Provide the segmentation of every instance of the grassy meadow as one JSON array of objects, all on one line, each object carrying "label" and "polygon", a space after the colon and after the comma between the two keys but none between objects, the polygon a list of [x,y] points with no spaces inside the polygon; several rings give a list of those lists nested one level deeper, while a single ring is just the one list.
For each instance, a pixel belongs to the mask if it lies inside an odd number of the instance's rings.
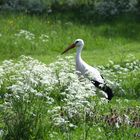
[{"label": "grassy meadow", "polygon": [[[55,140],[56,138],[60,140],[94,140],[131,140],[140,138],[140,80],[140,26],[139,21],[132,17],[123,16],[109,22],[88,22],[81,18],[72,14],[61,15],[59,14],[53,14],[49,16],[40,16],[28,15],[21,13],[2,13],[0,15],[0,92],[1,96],[0,101],[1,105],[0,122],[0,139],[11,140]],[[95,95],[100,93],[88,80],[84,79],[79,80],[75,73],[75,65],[73,56],[75,56],[75,50],[72,50],[63,56],[59,54],[78,37],[85,41],[85,46],[82,55],[83,59],[90,65],[98,67],[107,79],[107,82],[113,89],[115,96],[109,103]]]},{"label": "grassy meadow", "polygon": [[[22,55],[29,55],[42,61],[46,63],[53,62],[56,58],[62,51],[65,48],[70,44],[77,38],[82,38],[85,42],[85,47],[83,53],[83,57],[86,61],[92,65],[97,64],[106,64],[110,60],[119,62],[121,61],[130,54],[135,55],[136,59],[140,57],[139,52],[140,27],[139,22],[137,22],[133,19],[126,18],[126,19],[121,18],[115,21],[107,23],[88,23],[83,21],[83,19],[78,19],[71,15],[67,16],[53,15],[47,18],[43,17],[29,16],[22,14],[1,14],[0,17],[1,24],[0,25],[0,31],[1,35],[0,40],[0,60],[8,59],[10,58],[15,59]],[[20,30],[25,30],[33,34],[33,39],[24,38],[24,34],[21,38],[14,35],[20,33]],[[41,39],[47,39],[47,41],[42,41],[40,38],[43,33],[48,36]],[[72,51],[71,54],[76,51]]]}]

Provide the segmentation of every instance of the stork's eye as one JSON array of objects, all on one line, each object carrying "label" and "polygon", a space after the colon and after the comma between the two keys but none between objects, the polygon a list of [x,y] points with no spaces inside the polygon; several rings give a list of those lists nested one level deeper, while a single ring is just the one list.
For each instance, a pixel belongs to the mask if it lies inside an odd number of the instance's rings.
[{"label": "stork's eye", "polygon": [[76,44],[80,41],[76,41],[75,44]]}]

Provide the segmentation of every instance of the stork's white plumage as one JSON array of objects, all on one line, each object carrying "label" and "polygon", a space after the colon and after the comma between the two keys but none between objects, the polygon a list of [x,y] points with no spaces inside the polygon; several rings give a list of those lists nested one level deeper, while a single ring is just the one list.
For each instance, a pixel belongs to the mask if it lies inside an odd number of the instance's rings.
[{"label": "stork's white plumage", "polygon": [[[106,85],[104,80],[99,71],[95,68],[94,68],[86,63],[81,57],[81,52],[84,46],[84,41],[81,39],[76,39],[72,45],[71,45],[67,48],[66,48],[64,52],[61,53],[63,54],[69,50],[76,47],[77,50],[76,55],[76,70],[80,72],[84,77],[86,77],[90,78],[91,82],[98,88],[106,92],[108,96],[108,99],[111,100],[114,95],[113,94],[111,89],[107,86]],[[99,86],[102,84],[104,86]]]}]

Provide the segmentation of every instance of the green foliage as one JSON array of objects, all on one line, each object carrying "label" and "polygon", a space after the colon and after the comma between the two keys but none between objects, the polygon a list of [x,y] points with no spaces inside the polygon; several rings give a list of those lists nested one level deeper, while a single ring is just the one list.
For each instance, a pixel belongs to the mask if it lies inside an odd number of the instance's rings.
[{"label": "green foliage", "polygon": [[[72,15],[53,15],[47,19],[44,17],[29,16],[22,14],[16,15],[4,13],[0,17],[1,22],[0,27],[0,59],[1,63],[0,68],[0,110],[0,138],[7,140],[24,139],[28,140],[39,139],[43,140],[70,139],[76,140],[79,139],[106,139],[104,140],[111,139],[135,139],[139,138],[140,107],[139,96],[140,90],[139,86],[140,82],[139,81],[140,75],[139,71],[140,67],[139,43],[139,23],[133,18],[125,18],[119,19],[110,23],[84,23],[76,17]],[[102,73],[107,80],[107,84],[111,85],[116,96],[109,103],[97,96],[91,96],[91,93],[99,93],[93,88],[95,87],[90,88],[90,83],[86,79],[79,81],[74,72],[75,68],[73,58],[59,58],[55,57],[58,56],[66,46],[73,42],[77,38],[82,38],[85,42],[85,46],[82,57],[91,65],[100,67]],[[33,58],[28,57],[18,57],[23,54],[26,55],[32,55]],[[14,61],[2,61],[10,58],[14,59]],[[55,62],[49,65],[46,65],[42,62],[49,63]],[[37,58],[43,62],[34,59],[32,59]],[[132,53],[135,57],[130,56]],[[109,64],[107,60],[111,60]],[[59,61],[53,61],[57,59]]]},{"label": "green foliage", "polygon": [[131,13],[137,12],[138,9],[139,11],[139,2],[138,0],[134,1],[130,0],[7,0],[3,2],[1,2],[1,9],[12,10],[17,11],[22,11],[33,14],[39,14],[55,12],[62,12],[67,11],[74,12],[74,14],[78,14],[79,13],[85,18],[97,20],[97,19],[102,20],[112,19],[115,16],[117,16],[121,14],[130,12]]},{"label": "green foliage", "polygon": [[[140,104],[138,100],[133,100],[132,97],[135,98],[135,93],[129,90],[130,83],[132,87],[137,93],[139,87],[133,85],[128,81],[124,87],[122,80],[124,80],[123,74],[126,80],[129,80],[129,74],[132,74],[133,82],[138,81],[139,77],[136,77],[135,72],[139,72],[140,67],[139,62],[137,64],[133,61],[135,68],[134,74],[131,70],[132,62],[127,62],[127,65],[124,70],[120,65],[118,70],[117,66],[119,65],[111,63],[111,65],[106,67],[102,67],[102,71],[117,78],[111,80],[105,75],[106,79],[113,83],[114,89],[118,86],[128,93],[122,98],[118,96],[120,91],[121,90],[115,90],[115,97],[109,102],[105,99],[101,98],[97,96],[98,92],[88,79],[80,77],[78,77],[75,72],[73,57],[66,57],[65,59],[59,58],[56,62],[52,63],[48,66],[30,57],[21,56],[20,60],[15,62],[10,60],[4,61],[0,67],[1,75],[1,87],[5,88],[4,96],[1,96],[1,119],[0,123],[2,124],[1,131],[4,132],[0,135],[4,140],[27,139],[25,140],[41,139],[45,140],[50,139],[56,139],[56,137],[62,139],[107,139],[119,139],[123,137],[125,139],[134,139],[139,133],[140,110],[139,106]],[[128,100],[130,96],[132,100]],[[6,86],[4,81],[7,81]],[[122,77],[119,77],[121,73]],[[114,71],[113,76],[112,71]]]},{"label": "green foliage", "polygon": [[[9,14],[3,13],[0,16],[1,23],[0,26],[0,61],[7,59],[16,59],[22,54],[26,55],[30,55],[35,58],[37,58],[45,63],[49,63],[56,59],[56,56],[60,54],[64,48],[74,41],[76,38],[80,38],[84,39],[85,43],[84,52],[83,50],[82,56],[89,64],[94,65],[104,64],[108,62],[108,60],[121,61],[130,54],[136,55],[136,58],[140,58],[139,52],[139,48],[140,24],[135,18],[131,17],[129,18],[123,17],[112,22],[108,23],[93,23],[87,20],[78,18],[73,15],[69,15],[65,14],[61,15],[60,14],[52,15],[50,18],[31,16],[23,14]],[[75,52],[75,50],[70,52],[71,53]]]},{"label": "green foliage", "polygon": [[4,129],[5,133],[3,137],[3,139],[8,140],[24,139],[29,140],[36,138],[37,139],[44,139],[43,136],[43,134],[47,131],[47,127],[49,127],[49,122],[46,126],[45,123],[46,120],[47,122],[47,117],[50,117],[48,116],[47,115],[47,106],[44,98],[38,98],[33,95],[30,94],[32,93],[29,93],[30,95],[29,99],[24,99],[24,97],[20,96],[19,96],[18,100],[15,96],[11,99],[9,97],[9,101],[10,99],[12,104],[12,108],[10,109],[5,110],[3,117]]},{"label": "green foliage", "polygon": [[[119,89],[117,89],[118,96],[127,96],[129,98],[139,98],[139,89],[140,91],[139,84],[140,84],[138,79],[137,81],[137,79],[140,75],[139,70],[138,70],[140,67],[140,61],[138,60],[134,60],[136,59],[132,56],[129,56],[126,60],[126,61],[123,60],[120,64],[116,64],[112,61],[110,61],[110,65],[109,63],[105,68],[103,66],[102,69],[104,74],[108,76],[108,75],[111,76],[112,74],[112,78],[117,82],[114,83],[118,84]],[[117,77],[115,76],[117,73]]]}]

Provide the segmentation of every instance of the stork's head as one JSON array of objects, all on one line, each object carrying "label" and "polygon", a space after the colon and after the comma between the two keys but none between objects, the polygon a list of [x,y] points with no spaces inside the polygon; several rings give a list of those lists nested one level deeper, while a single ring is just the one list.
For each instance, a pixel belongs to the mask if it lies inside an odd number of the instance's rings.
[{"label": "stork's head", "polygon": [[63,54],[69,50],[76,47],[83,47],[84,45],[84,41],[81,39],[77,39],[73,42],[75,43],[73,43],[62,52],[61,54]]},{"label": "stork's head", "polygon": [[81,39],[76,39],[74,42],[75,46],[77,47],[84,46],[84,41]]}]

